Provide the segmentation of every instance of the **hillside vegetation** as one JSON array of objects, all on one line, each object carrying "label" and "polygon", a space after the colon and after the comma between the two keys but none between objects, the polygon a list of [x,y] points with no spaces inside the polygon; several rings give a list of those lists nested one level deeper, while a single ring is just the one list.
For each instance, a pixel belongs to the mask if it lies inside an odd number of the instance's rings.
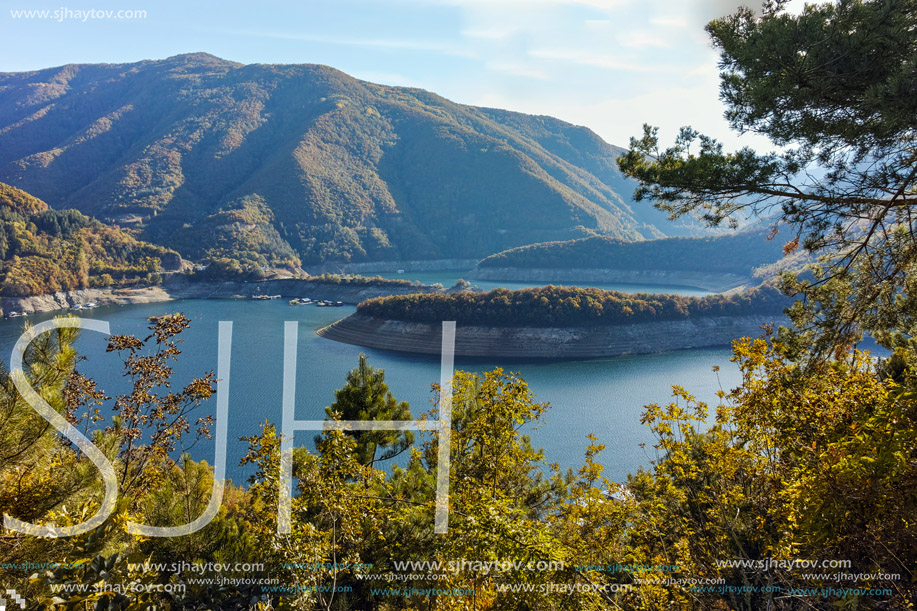
[{"label": "hillside vegetation", "polygon": [[55,203],[117,224],[143,227],[143,238],[174,248],[192,260],[230,255],[242,264],[281,265],[338,260],[348,261],[435,258],[481,258],[504,249],[531,243],[600,235],[635,241],[684,231],[647,203],[634,207],[629,200],[636,184],[623,176],[614,162],[623,150],[610,146],[590,130],[550,118],[456,104],[426,91],[370,84],[320,65],[241,65],[202,53],[128,64],[70,65],[31,72],[0,74],[0,179]]},{"label": "hillside vegetation", "polygon": [[[585,611],[914,611],[917,598],[917,265],[917,61],[917,6],[913,0],[845,0],[795,7],[781,1],[737,9],[705,26],[720,56],[721,98],[733,129],[769,138],[773,147],[728,152],[714,140],[686,127],[667,148],[650,125],[621,159],[622,169],[640,181],[640,193],[676,216],[693,214],[714,225],[734,216],[769,215],[801,238],[799,248],[813,259],[806,276],[783,273],[780,285],[795,297],[788,327],[734,340],[729,374],[698,353],[680,375],[667,358],[595,363],[609,375],[643,380],[640,393],[614,393],[614,385],[584,385],[573,369],[557,365],[530,387],[519,371],[457,371],[447,355],[427,409],[402,401],[400,388],[427,384],[436,373],[431,359],[410,359],[413,371],[397,382],[359,357],[335,393],[308,384],[312,405],[328,404],[325,425],[313,444],[291,444],[288,419],[264,422],[246,438],[247,488],[220,481],[226,456],[217,451],[215,466],[191,460],[185,449],[211,436],[213,407],[230,367],[198,372],[184,388],[173,379],[181,338],[191,321],[179,313],[152,317],[140,336],[112,335],[107,350],[121,357],[124,377],[104,380],[114,397],[77,370],[75,327],[36,336],[15,377],[0,367],[0,514],[0,561],[5,591],[31,609],[199,609]],[[529,291],[381,300],[365,303],[362,311],[474,322],[492,316],[522,324],[556,314],[578,319],[691,316],[712,310],[778,307],[763,287],[757,295],[695,299],[549,288]],[[468,337],[634,338],[631,326],[578,330],[466,329]],[[539,426],[570,449],[581,443],[569,422],[591,422],[582,463],[565,471],[532,441]],[[679,328],[720,329],[758,322],[718,317],[649,325],[659,336]],[[613,481],[605,465],[624,461],[638,447],[643,450],[640,468]],[[364,318],[365,327],[412,334],[412,325]],[[567,407],[559,414],[538,396],[559,380],[565,385],[550,398]],[[647,439],[640,444],[633,403],[642,400]],[[45,411],[17,391],[24,381],[47,402]],[[429,328],[430,347],[445,353],[451,341]],[[183,536],[148,536],[139,526],[170,527]],[[856,349],[869,336],[885,358]],[[73,424],[62,436],[47,409]],[[90,435],[97,453],[88,453],[77,429]],[[340,358],[317,345],[310,358]],[[593,407],[577,401],[585,391],[597,398]],[[192,357],[181,378],[200,367]],[[378,461],[401,454],[391,467]],[[225,425],[225,403],[215,409]]]},{"label": "hillside vegetation", "polygon": [[25,296],[96,287],[158,282],[158,271],[163,260],[177,261],[177,254],[161,247],[139,241],[121,230],[109,227],[74,210],[52,211],[45,202],[9,185],[0,183],[0,293],[4,296]]},{"label": "hillside vegetation", "polygon": [[779,239],[768,239],[768,231],[762,229],[735,234],[711,237],[677,237],[637,242],[629,242],[606,236],[598,236],[566,241],[556,241],[513,248],[490,256],[479,262],[478,268],[559,269],[580,269],[603,268],[612,269],[690,271],[732,273],[750,276],[756,268],[776,262],[783,256],[783,241]]},{"label": "hillside vegetation", "polygon": [[790,302],[773,287],[765,285],[753,290],[729,296],[715,295],[700,298],[666,294],[633,294],[589,288],[551,286],[518,290],[497,289],[486,293],[460,292],[449,294],[419,294],[374,298],[359,304],[356,312],[381,319],[437,324],[445,320],[454,321],[461,325],[555,327],[623,324],[683,319],[706,316],[734,316],[756,314],[781,314]]}]

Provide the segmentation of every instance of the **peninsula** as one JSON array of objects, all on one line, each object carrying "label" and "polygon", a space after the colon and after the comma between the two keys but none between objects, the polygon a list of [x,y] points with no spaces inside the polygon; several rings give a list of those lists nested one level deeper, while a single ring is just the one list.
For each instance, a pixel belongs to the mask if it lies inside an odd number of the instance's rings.
[{"label": "peninsula", "polygon": [[583,358],[652,353],[681,349],[727,345],[736,337],[761,335],[762,327],[782,321],[786,300],[775,288],[766,285],[753,290],[727,296],[715,295],[702,298],[648,294],[627,294],[614,291],[552,286],[514,291],[499,289],[485,293],[461,292],[450,294],[407,295],[372,299],[360,304],[356,313],[317,331],[318,335],[336,341],[374,348],[407,352],[434,354],[440,353],[441,321],[452,320],[457,322],[456,354],[462,356],[564,358]]}]

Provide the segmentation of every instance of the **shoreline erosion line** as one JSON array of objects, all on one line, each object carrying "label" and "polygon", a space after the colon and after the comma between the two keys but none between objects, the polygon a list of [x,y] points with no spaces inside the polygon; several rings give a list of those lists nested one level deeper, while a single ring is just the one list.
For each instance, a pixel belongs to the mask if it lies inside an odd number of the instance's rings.
[{"label": "shoreline erosion line", "polygon": [[295,279],[289,278],[247,282],[232,281],[216,282],[193,282],[186,279],[166,280],[160,285],[82,289],[42,295],[15,297],[0,297],[0,310],[4,316],[14,311],[25,314],[69,309],[73,306],[94,302],[99,305],[123,305],[162,302],[184,299],[247,299],[256,294],[279,294],[288,298],[309,296],[315,299],[325,299],[354,304],[374,297],[418,293],[440,292],[442,290],[428,285],[378,284],[342,283],[324,282],[316,278],[306,279]]},{"label": "shoreline erosion line", "polygon": [[[478,325],[458,325],[455,355],[464,356],[555,358],[591,358],[658,353],[667,351],[728,345],[737,337],[760,334],[763,326],[776,321],[771,317],[758,315],[700,317],[684,320],[666,320],[606,326],[534,327],[501,327]],[[247,299],[256,294],[278,294],[286,298],[308,296],[314,299],[328,299],[354,305],[371,298],[416,293],[447,293],[446,289],[420,284],[410,286],[398,283],[349,283],[323,282],[316,277],[305,279],[282,278],[255,282],[227,281],[194,282],[182,277],[167,277],[161,285],[135,287],[86,289],[27,297],[0,297],[0,308],[5,315],[11,312],[31,313],[65,310],[75,305],[93,302],[101,306],[164,302],[186,299]],[[316,331],[317,335],[333,341],[371,348],[407,353],[438,354],[441,331],[439,325],[375,318],[357,312]]]},{"label": "shoreline erosion line", "polygon": [[[685,349],[729,346],[734,339],[745,336],[760,336],[765,326],[779,321],[774,316],[760,315],[715,316],[676,320],[664,320],[620,325],[561,327],[504,327],[469,325],[458,325],[456,329],[455,356],[488,357],[575,358],[591,358],[658,353]],[[335,341],[369,348],[409,353],[438,354],[441,328],[435,324],[388,320],[367,316],[358,312],[316,331],[319,336]]]}]

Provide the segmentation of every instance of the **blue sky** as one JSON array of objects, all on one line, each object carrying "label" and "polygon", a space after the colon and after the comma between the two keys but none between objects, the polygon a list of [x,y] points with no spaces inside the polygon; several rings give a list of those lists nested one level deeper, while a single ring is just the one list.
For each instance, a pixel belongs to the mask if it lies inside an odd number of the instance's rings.
[{"label": "blue sky", "polygon": [[[19,71],[83,62],[128,62],[198,51],[245,63],[321,63],[369,81],[425,88],[458,102],[549,115],[589,127],[610,142],[624,147],[645,121],[661,127],[665,141],[670,141],[679,126],[688,124],[731,145],[767,146],[764,140],[733,135],[722,118],[723,106],[718,100],[717,55],[703,30],[704,22],[735,9],[736,0],[363,0],[243,1],[106,0],[2,0],[0,19],[0,71]],[[88,11],[145,11],[145,18],[123,19],[84,17]],[[13,18],[13,10],[49,10],[49,18]]]}]

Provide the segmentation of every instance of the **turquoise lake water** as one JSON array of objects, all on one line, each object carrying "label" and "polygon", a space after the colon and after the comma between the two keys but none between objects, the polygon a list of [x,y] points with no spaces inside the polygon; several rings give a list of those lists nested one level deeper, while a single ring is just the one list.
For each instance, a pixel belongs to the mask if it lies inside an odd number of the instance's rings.
[{"label": "turquoise lake water", "polygon": [[[321,419],[349,370],[357,366],[359,352],[365,352],[371,365],[385,369],[388,386],[399,400],[409,401],[414,417],[431,408],[431,384],[439,381],[439,357],[396,353],[337,343],[317,336],[314,331],[355,311],[351,306],[336,308],[292,307],[283,301],[259,302],[248,300],[186,300],[165,303],[101,307],[80,315],[109,322],[113,333],[143,334],[148,317],[179,311],[191,318],[191,328],[184,332],[180,361],[176,366],[176,385],[217,367],[217,321],[233,321],[228,473],[238,482],[247,475],[238,465],[247,447],[237,437],[256,434],[266,419],[279,425],[281,416],[283,329],[285,320],[299,320],[299,331],[296,412],[297,419]],[[668,402],[672,383],[685,386],[700,399],[714,403],[716,390],[738,385],[739,373],[729,359],[732,351],[725,347],[679,351],[660,354],[573,361],[468,358],[456,357],[455,368],[481,372],[498,366],[521,373],[538,399],[552,404],[542,424],[530,432],[534,445],[545,450],[545,460],[576,469],[582,465],[587,433],[594,433],[607,448],[603,459],[608,475],[617,481],[653,460],[652,436],[639,420],[646,404]],[[128,390],[117,357],[106,353],[103,335],[86,331],[77,346],[86,359],[79,369],[97,380],[110,395]],[[7,364],[12,346],[21,332],[23,319],[0,320],[0,350]],[[213,442],[204,439],[190,452],[195,458],[213,461]],[[298,433],[297,444],[312,446],[313,432]],[[31,322],[49,319],[54,313],[29,316]],[[722,367],[718,375],[711,372],[714,365]],[[201,409],[211,411],[216,407],[209,404]]]}]

